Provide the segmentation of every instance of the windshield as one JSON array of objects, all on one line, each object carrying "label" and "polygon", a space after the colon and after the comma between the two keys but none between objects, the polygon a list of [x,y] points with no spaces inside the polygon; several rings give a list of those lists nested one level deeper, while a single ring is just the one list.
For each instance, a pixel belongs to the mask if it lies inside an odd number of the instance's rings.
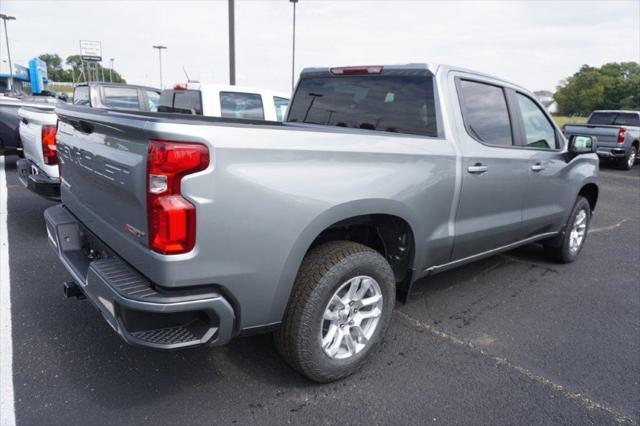
[{"label": "windshield", "polygon": [[423,76],[393,76],[367,75],[363,76],[321,77],[303,78],[300,82],[290,108],[288,121],[334,126],[430,136],[437,136],[437,131],[432,77]]}]

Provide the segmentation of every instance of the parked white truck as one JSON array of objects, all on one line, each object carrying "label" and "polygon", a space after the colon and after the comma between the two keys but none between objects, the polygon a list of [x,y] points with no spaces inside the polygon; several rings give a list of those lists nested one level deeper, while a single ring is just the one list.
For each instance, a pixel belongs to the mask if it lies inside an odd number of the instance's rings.
[{"label": "parked white truck", "polygon": [[[56,138],[58,118],[54,110],[56,104],[45,104],[41,105],[28,105],[18,109],[18,115],[20,119],[19,128],[19,137],[22,142],[25,158],[17,162],[18,176],[21,183],[33,192],[53,201],[60,201],[60,184]],[[151,112],[157,111],[158,101],[160,97],[160,90],[151,87],[112,83],[94,82],[86,84],[80,84],[75,87],[72,103],[79,106],[101,109],[112,109]]]},{"label": "parked white truck", "polygon": [[195,82],[189,82],[185,84],[176,84],[173,89],[162,92],[158,109],[159,112],[172,112],[215,117],[273,121],[284,121],[289,101],[289,94],[257,88],[226,85],[206,84]]},{"label": "parked white truck", "polygon": [[33,107],[21,107],[18,112],[21,119],[19,127],[20,137],[23,144],[24,159],[19,160],[17,164],[18,178],[23,185],[37,194],[54,201],[60,200],[60,183],[58,167],[58,159],[56,147],[57,117],[53,106],[37,108]]}]

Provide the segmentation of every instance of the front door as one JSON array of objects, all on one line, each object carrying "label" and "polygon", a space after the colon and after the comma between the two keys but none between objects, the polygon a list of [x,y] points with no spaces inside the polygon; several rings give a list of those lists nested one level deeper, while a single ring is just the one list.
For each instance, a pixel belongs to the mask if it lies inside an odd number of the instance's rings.
[{"label": "front door", "polygon": [[566,219],[566,215],[572,206],[566,204],[571,201],[574,196],[570,193],[572,186],[566,184],[568,168],[566,158],[562,151],[562,143],[559,133],[539,104],[527,95],[517,92],[514,97],[519,120],[521,120],[521,132],[516,137],[518,144],[528,152],[529,160],[528,164],[529,180],[523,211],[523,238],[559,230]]}]

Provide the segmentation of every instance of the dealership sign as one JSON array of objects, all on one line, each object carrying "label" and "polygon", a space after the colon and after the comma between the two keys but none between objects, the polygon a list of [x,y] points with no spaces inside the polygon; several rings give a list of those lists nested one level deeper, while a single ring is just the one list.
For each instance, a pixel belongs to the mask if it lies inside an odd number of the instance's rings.
[{"label": "dealership sign", "polygon": [[91,61],[100,62],[102,59],[101,42],[97,41],[92,41],[80,40],[80,52],[82,60],[87,61]]}]

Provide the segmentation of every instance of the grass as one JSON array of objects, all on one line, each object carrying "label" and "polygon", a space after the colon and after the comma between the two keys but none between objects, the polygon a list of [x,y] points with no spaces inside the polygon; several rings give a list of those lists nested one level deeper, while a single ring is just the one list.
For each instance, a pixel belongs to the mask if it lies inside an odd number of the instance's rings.
[{"label": "grass", "polygon": [[559,127],[561,127],[565,124],[571,123],[572,124],[581,124],[586,122],[587,117],[573,116],[558,116],[554,115],[553,118]]}]

